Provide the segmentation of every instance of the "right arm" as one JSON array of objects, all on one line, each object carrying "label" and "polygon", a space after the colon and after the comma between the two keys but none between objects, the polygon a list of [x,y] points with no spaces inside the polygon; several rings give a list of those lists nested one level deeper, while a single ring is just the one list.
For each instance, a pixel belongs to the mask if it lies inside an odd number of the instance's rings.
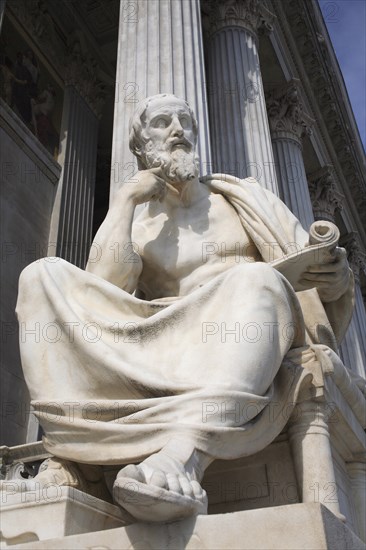
[{"label": "right arm", "polygon": [[118,192],[108,212],[93,241],[86,270],[106,280],[130,293],[136,289],[143,265],[139,254],[133,248],[131,233],[134,214],[136,205],[161,198],[165,192],[165,182],[159,177],[160,169],[151,169],[138,172],[134,178],[138,181],[125,183]]}]

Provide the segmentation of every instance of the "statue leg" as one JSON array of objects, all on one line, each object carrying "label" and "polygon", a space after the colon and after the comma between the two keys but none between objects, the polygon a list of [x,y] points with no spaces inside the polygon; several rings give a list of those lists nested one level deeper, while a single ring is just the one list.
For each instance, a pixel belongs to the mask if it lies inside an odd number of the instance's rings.
[{"label": "statue leg", "polygon": [[[206,340],[202,348],[204,352],[210,347],[215,348],[214,359],[225,365],[225,369],[216,369],[210,372],[208,383],[250,392],[256,395],[264,395],[270,386],[286,354],[291,348],[304,346],[305,340],[305,333],[302,312],[293,288],[276,270],[266,263],[257,263],[241,264],[227,271],[222,280],[222,287],[218,293],[221,303],[213,310],[206,324],[202,323],[202,333]],[[201,369],[203,376],[207,374]],[[200,360],[205,359],[201,354]],[[202,384],[206,383],[203,377]]]},{"label": "statue leg", "polygon": [[[214,457],[218,457],[227,439],[233,440],[231,428],[242,429],[249,420],[246,406],[240,408],[240,416],[226,415],[223,422],[219,415],[211,415],[202,421],[202,402],[197,395],[201,390],[207,400],[226,405],[229,411],[256,398],[259,404],[252,418],[264,408],[271,397],[267,393],[288,350],[302,345],[302,333],[293,337],[287,333],[286,327],[301,327],[301,311],[294,292],[286,281],[265,263],[241,264],[228,270],[171,306],[151,308],[148,323],[145,315],[150,303],[140,302],[109,284],[61,260],[53,267],[47,262],[32,265],[32,277],[24,278],[18,312],[21,322],[48,324],[54,317],[55,301],[61,322],[75,319],[72,309],[63,297],[65,288],[73,282],[80,317],[78,325],[90,320],[81,314],[94,302],[103,306],[103,320],[95,313],[93,319],[107,327],[104,318],[124,321],[123,313],[133,307],[143,345],[137,345],[126,338],[115,343],[115,335],[107,329],[96,346],[85,345],[85,340],[76,331],[73,345],[64,345],[63,338],[51,346],[47,345],[48,361],[43,364],[44,370],[38,368],[46,345],[27,345],[21,355],[33,401],[46,397],[61,403],[71,400],[89,402],[91,388],[101,388],[103,396],[112,407],[121,380],[127,380],[127,389],[121,387],[123,398],[132,400],[136,393],[128,394],[130,386],[142,392],[146,387],[143,373],[131,371],[129,364],[135,356],[136,363],[146,367],[147,398],[158,396],[149,418],[149,403],[129,420],[130,425],[136,422],[136,432],[125,430],[123,418],[117,424],[104,422],[88,423],[86,431],[81,420],[79,433],[86,443],[82,461],[90,460],[97,464],[100,457],[105,455],[107,463],[121,464],[141,461],[138,466],[131,464],[120,471],[114,486],[114,500],[137,518],[152,521],[170,520],[205,511],[205,496],[199,484],[205,469]],[[47,420],[45,432],[50,439],[54,450],[65,449],[65,436],[61,442],[56,436],[60,426]],[[70,435],[69,456],[78,462],[83,445],[78,442],[77,453],[72,455],[75,424],[63,417]],[[237,445],[230,458],[246,455],[246,449]],[[78,352],[84,359],[82,373],[74,365]],[[165,423],[169,425],[169,433],[175,435],[162,439]],[[89,289],[87,304],[82,290],[85,283]],[[248,332],[251,326],[260,331],[254,337]],[[197,436],[185,429],[190,423]],[[45,304],[41,310],[37,309],[38,302]],[[133,458],[126,459],[125,448]],[[180,397],[186,398],[182,409]],[[46,290],[48,299],[41,301]],[[93,380],[94,386],[89,385],[88,378]],[[52,443],[53,431],[57,432]]]},{"label": "statue leg", "polygon": [[[197,356],[187,367],[189,378],[197,380],[204,387],[213,386],[232,393],[232,404],[226,393],[225,404],[230,411],[235,408],[238,390],[254,396],[264,396],[270,387],[287,351],[292,347],[303,344],[304,333],[300,308],[292,288],[276,271],[266,264],[259,263],[236,266],[219,279],[221,288],[217,288],[217,296],[221,296],[223,304],[211,310],[209,319],[198,316],[192,321],[199,330],[205,319],[215,329],[211,337],[207,336],[207,344],[203,341],[201,346],[196,346]],[[159,452],[152,455],[137,465],[128,465],[119,472],[114,487],[114,499],[137,519],[148,521],[174,520],[196,513],[205,513],[206,496],[199,483],[205,470],[213,459],[210,455],[198,450],[196,441],[181,437],[172,440]],[[251,325],[258,331],[255,338],[244,332]],[[232,427],[231,415],[227,423],[221,421],[221,427]],[[205,355],[210,347],[211,351],[210,359],[205,361]],[[212,363],[213,358],[222,368],[216,368]],[[250,419],[239,421],[235,424],[240,426]],[[236,324],[238,328],[238,334],[232,330]]]}]

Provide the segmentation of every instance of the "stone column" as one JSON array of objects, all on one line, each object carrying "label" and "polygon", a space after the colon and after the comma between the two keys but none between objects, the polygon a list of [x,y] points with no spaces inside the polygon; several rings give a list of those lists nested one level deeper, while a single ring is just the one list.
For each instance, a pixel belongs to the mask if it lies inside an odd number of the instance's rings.
[{"label": "stone column", "polygon": [[311,132],[312,119],[304,113],[300,95],[299,82],[294,79],[285,86],[271,91],[267,94],[267,105],[270,128],[280,197],[300,221],[307,231],[314,220],[308,185],[302,153],[302,137]]},{"label": "stone column", "polygon": [[201,175],[209,171],[210,156],[207,102],[205,97],[203,52],[200,7],[200,0],[136,0],[132,2],[121,0],[116,85],[116,101],[114,117],[113,147],[112,151],[111,200],[122,183],[130,178],[137,169],[137,163],[129,148],[129,119],[141,100],[152,95],[162,93],[172,93],[187,100],[195,112],[199,125],[198,148]]},{"label": "stone column", "polygon": [[[359,375],[365,377],[366,353],[365,335],[366,333],[366,314],[360,286],[360,269],[366,270],[366,264],[365,257],[358,242],[358,233],[352,232],[341,238],[340,245],[346,248],[349,263],[353,271],[355,278],[355,306],[353,315],[348,329],[340,348],[340,353],[342,360],[346,366]],[[328,165],[309,175],[309,189],[312,202],[314,215],[315,219],[325,219],[335,223],[335,213],[342,210],[342,205],[343,195],[336,190],[334,172],[332,166]]]},{"label": "stone column", "polygon": [[339,507],[338,493],[331,450],[330,437],[328,425],[328,411],[325,402],[317,401],[304,401],[296,406],[289,423],[288,432],[301,501],[305,503],[310,502],[318,502],[329,508],[332,512],[343,520]]},{"label": "stone column", "polygon": [[362,462],[353,462],[347,463],[347,469],[351,484],[353,496],[354,507],[356,515],[357,524],[359,537],[366,543],[366,461]]},{"label": "stone column", "polygon": [[62,167],[62,171],[60,179],[51,222],[49,255],[57,255],[82,268],[85,267],[92,239],[92,227],[99,116],[104,99],[105,91],[105,85],[98,77],[97,67],[93,59],[82,51],[81,43],[77,41],[73,44],[65,71],[65,84],[63,112],[61,126],[61,149],[58,160]]},{"label": "stone column", "polygon": [[213,171],[227,173],[243,178],[250,176],[254,177],[265,187],[278,195],[278,190],[269,128],[258,51],[258,33],[271,29],[270,24],[274,16],[266,10],[262,1],[256,0],[235,0],[219,2],[209,0],[203,4],[206,15],[205,28],[207,32],[207,80],[213,164]]},{"label": "stone column", "polygon": [[319,170],[310,174],[308,179],[309,181],[309,189],[313,210],[315,220],[327,220],[335,223],[335,213],[342,210],[342,200],[344,199],[343,195],[336,190],[335,181],[335,176],[333,168],[331,165],[326,165]]},{"label": "stone column", "polygon": [[56,243],[56,255],[67,260],[81,268],[85,267],[87,253],[91,244],[91,236],[95,180],[95,172],[97,148],[98,124],[98,119],[73,85],[65,87],[63,115],[61,126],[61,134],[65,138],[61,141],[62,169],[57,199],[58,205],[57,219],[58,217],[57,237],[50,241]]},{"label": "stone column", "polygon": [[362,269],[366,273],[366,258],[362,251],[359,241],[358,233],[352,232],[341,238],[340,244],[346,248],[348,260],[354,274],[355,280],[355,301],[354,312],[348,329],[344,339],[341,345],[341,356],[344,364],[357,374],[366,378],[366,343],[365,339],[366,331],[366,313],[360,285],[360,274]]}]

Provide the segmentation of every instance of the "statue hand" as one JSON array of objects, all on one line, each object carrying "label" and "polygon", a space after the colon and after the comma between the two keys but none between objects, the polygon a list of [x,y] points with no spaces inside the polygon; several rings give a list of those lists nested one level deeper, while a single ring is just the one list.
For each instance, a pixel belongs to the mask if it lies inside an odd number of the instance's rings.
[{"label": "statue hand", "polygon": [[128,196],[128,198],[132,200],[135,205],[141,204],[153,200],[161,200],[166,195],[166,184],[162,177],[162,172],[160,167],[158,168],[153,168],[139,171],[134,175],[132,180],[128,182],[121,188],[121,192],[124,197]]},{"label": "statue hand", "polygon": [[303,273],[299,282],[308,289],[315,287],[317,288],[321,301],[325,303],[334,301],[338,299],[344,294],[348,287],[350,274],[346,251],[344,248],[337,247],[335,251],[334,259],[330,262],[326,264],[314,265],[308,267],[307,271]]}]

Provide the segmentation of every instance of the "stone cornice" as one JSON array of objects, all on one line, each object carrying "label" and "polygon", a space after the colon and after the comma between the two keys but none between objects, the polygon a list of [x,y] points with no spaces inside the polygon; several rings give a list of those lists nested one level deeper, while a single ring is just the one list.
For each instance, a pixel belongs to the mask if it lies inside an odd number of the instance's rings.
[{"label": "stone cornice", "polygon": [[340,241],[340,245],[346,249],[347,253],[347,258],[351,268],[354,274],[356,282],[360,285],[360,279],[361,271],[366,274],[366,255],[363,251],[360,243],[359,234],[356,232],[351,232],[341,237]]},{"label": "stone cornice", "polygon": [[305,113],[301,99],[300,83],[297,79],[293,79],[286,85],[270,90],[266,95],[267,110],[272,138],[275,139],[279,137],[291,137],[300,142],[303,135],[311,135],[311,127],[314,122],[312,118]]},{"label": "stone cornice", "polygon": [[359,217],[358,226],[363,235],[366,224],[366,178],[365,161],[362,146],[342,78],[319,8],[315,2],[304,0],[289,0],[284,3],[278,0],[271,0],[278,13],[278,21],[282,24],[280,13],[284,11],[289,25],[284,27],[285,32],[291,32],[293,43],[296,47],[310,84],[314,100],[325,124],[328,135],[327,139],[328,143],[330,138],[333,150],[330,155],[335,158],[334,162],[342,171],[342,180],[347,187],[344,192],[353,202]]},{"label": "stone cornice", "polygon": [[328,165],[308,176],[309,190],[315,219],[325,219],[334,222],[336,210],[342,210],[342,203],[343,195],[337,191],[335,184],[335,179],[333,167]]},{"label": "stone cornice", "polygon": [[224,28],[231,27],[240,27],[251,32],[255,36],[258,34],[267,33],[272,31],[272,24],[275,18],[274,14],[269,11],[262,0],[204,0],[202,4],[202,9],[204,16],[204,25],[207,35],[211,35]]}]

